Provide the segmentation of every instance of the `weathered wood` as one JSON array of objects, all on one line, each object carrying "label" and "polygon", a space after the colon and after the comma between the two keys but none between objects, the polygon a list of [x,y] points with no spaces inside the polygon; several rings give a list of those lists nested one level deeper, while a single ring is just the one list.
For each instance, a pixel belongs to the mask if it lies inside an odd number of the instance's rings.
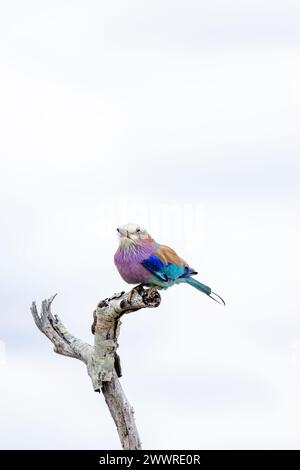
[{"label": "weathered wood", "polygon": [[35,302],[32,303],[31,312],[37,327],[43,332],[54,345],[54,351],[59,354],[78,359],[85,363],[95,391],[102,392],[117,429],[123,449],[141,449],[141,444],[134,418],[134,412],[125,395],[118,378],[122,375],[120,359],[116,351],[118,347],[118,339],[121,323],[121,316],[143,308],[156,308],[160,303],[161,297],[157,291],[153,292],[140,288],[132,294],[122,292],[100,302],[94,312],[94,321],[91,329],[94,334],[94,347],[70,334],[57,315],[52,315],[51,306],[56,295],[42,302],[42,311],[39,315]]},{"label": "weathered wood", "polygon": [[142,448],[140,439],[134,417],[134,411],[127,399],[125,395],[115,371],[114,370],[110,382],[103,382],[102,390],[105,400],[115,423],[123,449],[126,450],[137,450]]}]

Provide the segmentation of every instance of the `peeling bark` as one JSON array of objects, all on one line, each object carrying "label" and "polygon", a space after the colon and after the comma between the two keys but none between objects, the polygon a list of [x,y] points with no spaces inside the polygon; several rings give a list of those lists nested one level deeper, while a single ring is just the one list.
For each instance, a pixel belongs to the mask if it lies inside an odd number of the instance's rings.
[{"label": "peeling bark", "polygon": [[134,418],[134,411],[127,399],[118,378],[122,375],[120,359],[116,351],[118,347],[118,339],[121,323],[120,318],[124,315],[143,308],[154,308],[160,305],[161,298],[157,291],[152,292],[141,288],[130,297],[130,294],[122,292],[100,302],[94,312],[94,321],[91,329],[94,334],[94,347],[70,334],[57,315],[52,315],[51,306],[56,295],[42,302],[42,311],[39,315],[35,302],[32,303],[31,312],[36,325],[48,338],[54,345],[54,351],[59,354],[81,360],[86,364],[88,373],[91,379],[94,390],[98,392],[102,391],[108,407],[116,426],[123,449],[129,450],[134,449],[141,449],[141,444]]}]

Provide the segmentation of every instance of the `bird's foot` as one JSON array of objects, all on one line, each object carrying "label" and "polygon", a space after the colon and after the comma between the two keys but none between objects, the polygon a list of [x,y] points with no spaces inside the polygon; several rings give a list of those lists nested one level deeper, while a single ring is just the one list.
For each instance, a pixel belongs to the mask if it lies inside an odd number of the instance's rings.
[{"label": "bird's foot", "polygon": [[160,286],[154,285],[152,285],[147,291],[147,293],[150,297],[154,295],[155,295],[160,288]]},{"label": "bird's foot", "polygon": [[140,284],[136,286],[129,292],[127,299],[127,301],[130,305],[131,304],[132,298],[135,293],[140,294],[143,289],[143,284]]}]

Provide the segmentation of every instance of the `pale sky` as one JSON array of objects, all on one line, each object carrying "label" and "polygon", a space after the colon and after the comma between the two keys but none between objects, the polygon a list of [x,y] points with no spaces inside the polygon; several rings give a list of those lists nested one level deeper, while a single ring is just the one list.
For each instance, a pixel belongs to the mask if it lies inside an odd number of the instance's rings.
[{"label": "pale sky", "polygon": [[172,245],[199,273],[198,279],[208,284],[228,302],[225,310],[189,286],[181,285],[163,293],[159,309],[138,312],[124,318],[119,343],[124,375],[121,381],[135,414],[144,448],[176,449],[255,448],[299,448],[300,390],[300,331],[298,281],[300,220],[299,160],[300,146],[300,7],[297,1],[131,1],[20,1],[0,2],[0,119],[1,248],[0,395],[0,446],[5,449],[22,448],[100,449],[120,447],[117,434],[102,397],[94,393],[82,363],[53,354],[51,343],[36,329],[29,312],[30,304],[58,292],[53,308],[72,333],[91,343],[90,327],[93,309],[99,300],[128,287],[119,276],[112,261],[117,245],[115,227],[128,221],[143,224],[157,241]]}]

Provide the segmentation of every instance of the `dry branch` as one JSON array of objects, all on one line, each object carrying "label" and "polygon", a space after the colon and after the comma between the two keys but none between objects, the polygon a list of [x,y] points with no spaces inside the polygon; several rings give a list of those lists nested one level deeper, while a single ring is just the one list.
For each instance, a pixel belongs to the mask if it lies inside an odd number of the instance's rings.
[{"label": "dry branch", "polygon": [[70,334],[57,315],[53,315],[51,311],[51,305],[56,295],[42,302],[42,311],[39,315],[35,302],[32,303],[31,312],[37,326],[48,338],[54,345],[54,351],[59,354],[78,359],[85,363],[95,391],[102,391],[107,405],[116,425],[119,436],[123,449],[141,449],[141,444],[134,418],[134,412],[125,395],[118,378],[121,374],[120,359],[116,351],[118,347],[118,338],[120,330],[121,316],[143,308],[156,308],[160,303],[160,296],[158,292],[152,292],[141,288],[130,298],[129,293],[122,292],[100,302],[94,312],[94,321],[92,327],[94,335],[94,347]]}]

